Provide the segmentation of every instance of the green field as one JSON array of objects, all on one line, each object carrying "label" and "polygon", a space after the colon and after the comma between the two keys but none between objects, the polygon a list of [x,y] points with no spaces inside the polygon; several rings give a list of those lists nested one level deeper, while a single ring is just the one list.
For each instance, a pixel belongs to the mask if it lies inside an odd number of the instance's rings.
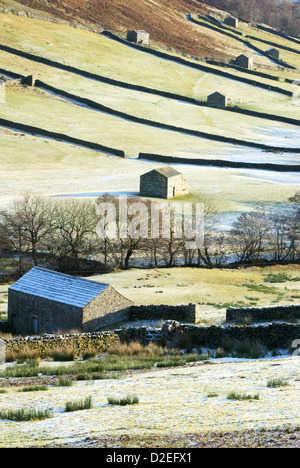
[{"label": "green field", "polygon": [[[134,270],[114,273],[91,277],[91,279],[109,283],[128,298],[138,304],[166,304],[173,305],[195,303],[200,305],[201,315],[201,322],[205,324],[219,324],[224,322],[226,315],[226,308],[230,306],[250,307],[290,304],[299,303],[300,267],[291,265],[265,268],[249,268],[233,270],[210,270],[190,268],[177,268],[153,270]],[[282,282],[270,282],[279,279],[282,274],[286,274],[286,280]]]}]

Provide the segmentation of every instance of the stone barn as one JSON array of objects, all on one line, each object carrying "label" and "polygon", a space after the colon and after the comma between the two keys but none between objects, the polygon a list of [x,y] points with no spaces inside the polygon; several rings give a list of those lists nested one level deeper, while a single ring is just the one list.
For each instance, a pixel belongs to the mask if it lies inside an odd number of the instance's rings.
[{"label": "stone barn", "polygon": [[280,54],[279,50],[275,49],[276,48],[271,48],[266,51],[266,52],[268,56],[272,59],[274,59],[279,60],[280,56]]},{"label": "stone barn", "polygon": [[35,81],[36,81],[34,76],[32,75],[28,75],[30,76],[23,77],[21,80],[21,84],[26,85],[32,87],[34,87],[35,83]]},{"label": "stone barn", "polygon": [[240,67],[249,69],[253,68],[253,57],[249,56],[245,54],[242,54],[236,58],[236,65],[240,66]]},{"label": "stone barn", "polygon": [[183,177],[181,173],[169,166],[166,166],[161,168],[155,169],[145,174],[140,177],[140,196],[148,196],[152,197],[159,198],[169,199],[188,194],[188,186],[187,182]]},{"label": "stone barn", "polygon": [[127,40],[130,42],[132,42],[143,45],[149,45],[150,39],[149,33],[143,30],[134,30],[132,31],[128,31],[127,34]]},{"label": "stone barn", "polygon": [[228,16],[224,21],[225,24],[235,28],[238,28],[239,22],[239,20],[238,19],[234,17]]},{"label": "stone barn", "polygon": [[227,105],[228,101],[228,99],[226,95],[222,93],[218,92],[215,92],[208,96],[207,101],[207,102],[209,106],[218,108],[225,109]]},{"label": "stone barn", "polygon": [[66,332],[72,330],[78,330],[84,332],[91,332],[128,319],[130,308],[133,304],[119,293],[110,285],[76,277],[37,267],[34,267],[9,288],[8,297],[8,320],[10,328],[14,333],[25,335],[47,333]]}]

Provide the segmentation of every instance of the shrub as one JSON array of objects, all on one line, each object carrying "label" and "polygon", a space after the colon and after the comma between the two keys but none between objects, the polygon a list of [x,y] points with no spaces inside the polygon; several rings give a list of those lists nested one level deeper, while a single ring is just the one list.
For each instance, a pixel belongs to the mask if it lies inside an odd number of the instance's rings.
[{"label": "shrub", "polygon": [[75,411],[82,410],[90,409],[92,406],[92,400],[91,396],[89,396],[84,399],[76,401],[70,402],[72,401],[66,402],[65,411],[67,412],[71,412]]},{"label": "shrub", "polygon": [[129,396],[122,398],[118,398],[108,397],[108,404],[113,405],[119,405],[121,406],[138,404],[139,402],[139,400],[137,396]]}]

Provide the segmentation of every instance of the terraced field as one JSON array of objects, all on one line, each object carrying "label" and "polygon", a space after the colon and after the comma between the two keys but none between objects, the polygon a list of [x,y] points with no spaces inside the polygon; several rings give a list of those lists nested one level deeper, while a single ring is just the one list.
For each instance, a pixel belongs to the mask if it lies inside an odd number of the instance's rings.
[{"label": "terraced field", "polygon": [[[80,75],[80,70],[122,82],[171,93],[178,93],[189,98],[205,101],[207,95],[217,89],[230,95],[230,104],[261,112],[267,112],[272,107],[272,113],[294,119],[298,117],[298,103],[290,97],[218,75],[208,73],[138,51],[98,34],[83,30],[75,29],[69,35],[70,27],[17,16],[10,14],[1,14],[1,43],[41,58],[49,59],[63,65],[75,67],[77,71],[71,72],[4,51],[0,52],[2,69],[23,75],[34,74],[36,78],[50,85],[138,119],[146,119],[163,124],[216,135],[243,139],[251,143],[270,144],[280,147],[299,147],[299,134],[297,126],[244,115],[238,115],[239,128],[236,132],[237,115],[226,111],[203,107],[91,79]],[[15,134],[11,145],[10,131],[2,129],[1,137],[4,163],[9,170],[11,193],[21,193],[26,187],[26,181],[37,174],[39,167],[44,167],[47,161],[48,181],[42,183],[46,194],[90,194],[108,191],[115,192],[138,192],[138,176],[155,163],[134,160],[140,152],[201,159],[236,161],[265,162],[292,165],[298,164],[298,155],[286,153],[267,153],[262,150],[209,140],[180,132],[161,129],[80,106],[69,100],[41,89],[15,86],[6,88],[6,105],[2,105],[2,117],[17,122],[60,133],[124,150],[128,159],[122,162],[110,156],[42,138],[37,134],[33,137],[23,132]],[[194,168],[187,167],[183,169],[197,192],[196,182],[204,178],[210,182],[200,186],[200,190],[212,193],[216,192],[214,184],[216,180],[219,192],[225,194],[229,190],[221,181],[225,172],[235,187],[240,182],[266,188],[265,199],[275,201],[282,201],[292,194],[298,182],[298,175],[289,173],[278,177],[275,173],[253,172],[245,170]],[[80,169],[81,159],[88,165],[90,161],[102,170],[106,165],[109,175],[95,181],[93,190],[85,191],[84,178]],[[20,146],[30,148],[29,161],[35,160],[34,168],[27,162],[25,166],[28,178],[19,183],[17,172],[24,169],[24,156],[17,156]],[[59,183],[60,167],[57,162],[69,167],[72,177]],[[235,190],[230,190],[235,199],[228,200],[229,204],[242,203]],[[283,89],[291,92],[296,87],[289,83],[278,83]],[[132,174],[131,180],[121,181],[124,169]],[[244,76],[241,72],[231,71],[233,77]],[[258,82],[271,85],[271,81],[259,78]],[[8,161],[4,156],[7,148],[11,148]],[[51,182],[51,173],[56,174],[55,183]],[[77,179],[79,190],[74,190],[74,183]],[[69,154],[68,158],[62,158],[60,154]],[[6,189],[6,199],[12,197]],[[39,152],[43,146],[43,157]]]},{"label": "terraced field", "polygon": [[[227,13],[193,0],[141,0],[137,9],[135,0],[115,0],[113,9],[109,0],[99,2],[28,0],[0,0],[0,75],[7,83],[0,100],[0,211],[26,191],[52,197],[96,198],[103,193],[138,196],[140,175],[165,163],[138,157],[141,152],[178,158],[174,164],[188,181],[190,190],[189,200],[209,199],[219,210],[217,228],[227,231],[240,213],[261,205],[285,210],[287,201],[299,189],[300,113],[299,88],[295,81],[300,78],[300,45],[241,21],[229,38],[221,28],[211,29],[205,15],[211,13],[222,21]],[[254,437],[258,446],[257,431],[265,431],[269,438],[261,444],[274,444],[281,440],[283,445],[299,447],[297,395],[299,391],[299,367],[297,359],[287,356],[274,358],[270,355],[260,360],[214,360],[163,369],[131,370],[115,378],[74,382],[68,387],[59,387],[54,376],[0,379],[0,410],[43,408],[53,416],[45,421],[18,422],[0,418],[0,447],[55,446],[97,446],[156,443],[165,446],[168,440],[174,446],[189,447],[209,439],[209,435],[217,431],[238,432],[235,442]],[[162,304],[199,303],[202,325],[223,325],[227,305],[248,306],[299,303],[299,266],[276,266],[231,270],[172,269],[117,272],[92,277],[109,283],[137,304]],[[149,29],[151,36],[150,48],[139,49],[124,41],[127,29]],[[254,73],[232,67],[230,61],[242,52],[254,57]],[[209,108],[206,104],[207,96],[216,90],[228,96],[228,109]],[[83,411],[66,413],[65,403],[79,397],[92,399],[92,407]],[[264,54],[272,43],[279,47],[281,59],[294,68],[281,68]],[[110,405],[107,399],[138,395],[139,403],[129,408]],[[0,320],[6,319],[7,285],[0,285]],[[32,75],[38,80],[35,87],[25,86],[10,79]],[[14,259],[1,259],[0,270],[11,271],[18,261]],[[248,400],[233,401],[228,396],[239,391],[252,395]],[[24,393],[18,389],[44,383],[47,388]],[[279,379],[286,384],[281,388],[268,387],[269,379]],[[275,275],[283,275],[285,281],[274,284],[267,281]],[[53,361],[37,365],[50,367],[52,374],[59,364]],[[278,440],[271,434],[275,427],[283,428]],[[115,156],[109,148],[123,151],[126,157]],[[0,365],[0,373],[10,369],[12,364]],[[206,56],[223,63],[213,64],[206,61]],[[201,24],[189,21],[190,14]]]}]

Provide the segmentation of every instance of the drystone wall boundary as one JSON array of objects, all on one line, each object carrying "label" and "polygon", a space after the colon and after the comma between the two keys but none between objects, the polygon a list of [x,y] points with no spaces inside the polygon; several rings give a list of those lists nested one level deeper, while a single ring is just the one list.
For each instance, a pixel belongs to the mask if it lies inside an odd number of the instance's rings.
[{"label": "drystone wall boundary", "polygon": [[231,339],[234,342],[242,342],[247,340],[253,343],[257,342],[270,349],[288,349],[292,347],[292,343],[300,336],[300,325],[287,323],[273,323],[265,325],[239,326],[212,326],[208,327],[192,325],[184,325],[171,321],[165,323],[162,329],[162,335],[161,339],[163,344],[169,346],[175,346],[179,343],[189,343],[190,346],[201,347],[206,347],[215,349],[221,347],[225,340]]},{"label": "drystone wall boundary", "polygon": [[242,320],[249,319],[254,322],[286,321],[292,321],[300,319],[300,305],[292,305],[288,306],[260,307],[244,308],[234,308],[232,307],[227,309],[226,318],[226,322],[233,322]]},{"label": "drystone wall boundary", "polygon": [[293,96],[293,93],[290,91],[282,88],[257,81],[244,77],[239,76],[211,67],[192,62],[181,57],[172,55],[165,52],[159,51],[151,48],[128,42],[127,40],[105,30],[102,34],[111,39],[121,43],[125,45],[136,49],[149,54],[181,64],[201,71],[231,79],[237,81],[252,85],[257,87],[289,96]]},{"label": "drystone wall boundary", "polygon": [[74,334],[52,335],[31,336],[3,339],[6,351],[20,352],[25,347],[30,349],[33,351],[38,351],[41,357],[45,357],[50,356],[53,351],[58,350],[70,349],[71,348],[78,352],[93,348],[97,350],[99,354],[107,351],[110,345],[120,341],[118,335],[112,331],[103,331],[105,332]]},{"label": "drystone wall boundary", "polygon": [[198,304],[191,304],[187,305],[152,305],[132,306],[130,310],[129,320],[172,320],[183,321],[192,323],[196,323],[200,321],[200,310]]},{"label": "drystone wall boundary", "polygon": [[75,138],[68,135],[52,132],[46,130],[38,127],[35,127],[12,121],[0,118],[0,126],[6,128],[17,131],[21,131],[27,134],[33,135],[39,137],[43,137],[51,139],[65,143],[73,144],[77,146],[81,146],[89,149],[106,153],[121,157],[126,157],[124,151],[102,145],[98,143],[88,141]]},{"label": "drystone wall boundary", "polygon": [[139,153],[139,159],[161,162],[168,164],[184,164],[204,166],[235,168],[257,169],[262,170],[267,170],[279,172],[300,172],[300,165],[288,165],[268,163],[250,163],[235,161],[219,160],[201,159],[185,158],[173,156],[169,156],[146,153]]}]

